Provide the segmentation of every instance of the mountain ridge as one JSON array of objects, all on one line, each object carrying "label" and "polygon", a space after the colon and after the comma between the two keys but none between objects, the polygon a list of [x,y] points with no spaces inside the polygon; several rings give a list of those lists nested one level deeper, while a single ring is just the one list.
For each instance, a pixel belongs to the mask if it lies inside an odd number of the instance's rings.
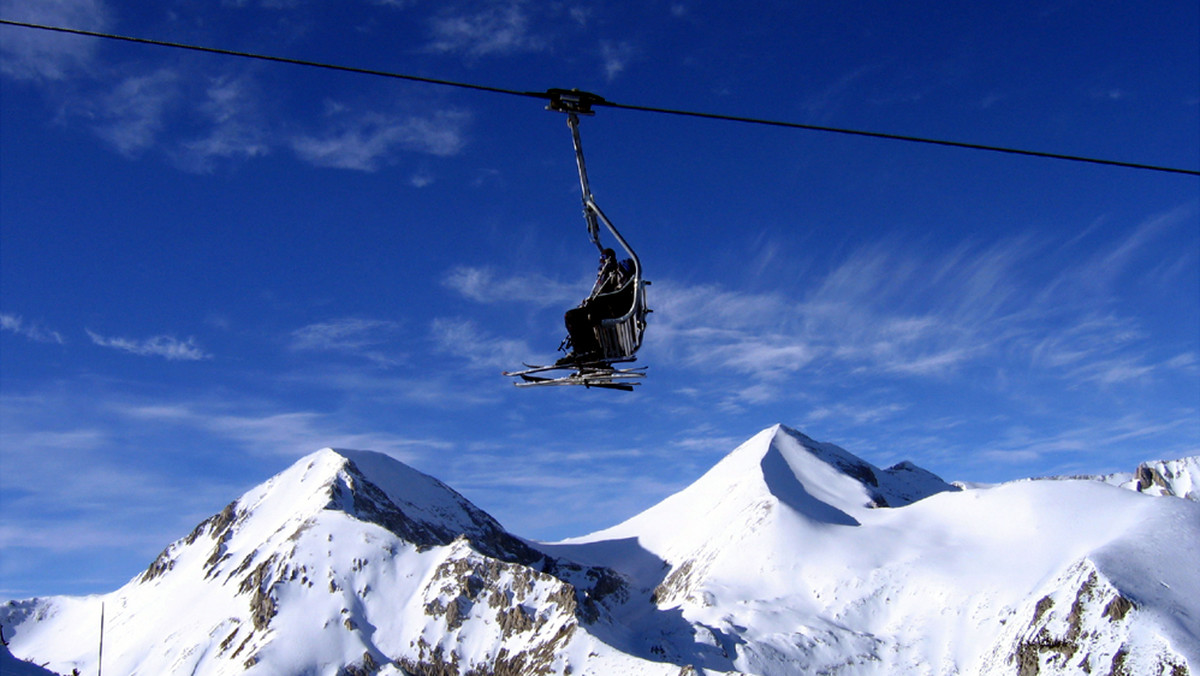
[{"label": "mountain ridge", "polygon": [[[1007,484],[962,490],[907,462],[883,470],[842,449],[778,424],[750,438],[686,488],[619,525],[555,544],[524,541],[442,482],[377,452],[322,449],[247,492],[165,549],[145,571],[110,595],[19,600],[0,607],[0,620],[19,657],[35,656],[61,673],[94,671],[93,637],[101,603],[107,610],[105,669],[123,673],[501,674],[704,673],[787,674],[802,670],[874,675],[924,669],[933,673],[1071,673],[1085,667],[1096,673],[1186,673],[1200,661],[1200,575],[1185,563],[1200,557],[1200,503],[1124,490],[1100,478]],[[1185,461],[1172,476],[1179,487],[1190,481]]]}]

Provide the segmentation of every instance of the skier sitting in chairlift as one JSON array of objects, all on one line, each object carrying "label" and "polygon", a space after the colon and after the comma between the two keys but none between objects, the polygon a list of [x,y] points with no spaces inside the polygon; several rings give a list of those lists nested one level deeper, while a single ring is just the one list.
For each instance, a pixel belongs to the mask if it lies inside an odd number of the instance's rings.
[{"label": "skier sitting in chairlift", "polygon": [[572,349],[567,355],[558,360],[557,364],[573,364],[594,362],[603,360],[603,354],[595,330],[602,320],[623,316],[633,304],[634,285],[627,284],[633,274],[633,262],[630,258],[618,262],[613,248],[604,248],[600,257],[597,279],[590,295],[577,307],[567,311],[564,320],[569,336],[566,342]]}]

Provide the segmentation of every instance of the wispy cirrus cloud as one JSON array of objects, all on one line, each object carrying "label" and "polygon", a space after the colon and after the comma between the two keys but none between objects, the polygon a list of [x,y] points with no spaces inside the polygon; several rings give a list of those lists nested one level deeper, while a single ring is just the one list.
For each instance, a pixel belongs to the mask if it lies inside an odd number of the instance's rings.
[{"label": "wispy cirrus cloud", "polygon": [[733,291],[716,285],[688,286],[657,279],[650,304],[656,309],[647,343],[664,356],[689,366],[714,365],[755,379],[742,387],[747,398],[772,397],[769,386],[801,370],[831,377],[872,377],[941,378],[968,368],[985,366],[990,370],[1040,370],[1081,387],[1150,379],[1166,371],[1190,368],[1189,349],[1154,358],[1148,349],[1151,339],[1136,319],[1107,308],[1123,268],[1148,253],[1145,248],[1157,235],[1191,213],[1185,208],[1147,219],[1111,245],[1086,256],[1064,261],[1056,248],[1030,237],[1016,237],[985,245],[965,244],[937,254],[883,244],[863,247],[833,265],[794,297],[778,292],[756,293]]},{"label": "wispy cirrus cloud", "polygon": [[812,423],[831,418],[837,418],[851,421],[856,425],[862,425],[871,424],[890,419],[908,408],[905,404],[894,403],[880,404],[871,406],[840,403],[818,407],[808,413],[806,423]]},{"label": "wispy cirrus cloud", "polygon": [[65,340],[60,333],[42,326],[40,322],[24,320],[20,315],[0,314],[0,330],[7,331],[23,337],[33,342],[46,343],[65,344]]},{"label": "wispy cirrus cloud", "polygon": [[[830,379],[908,378],[943,379],[972,367],[995,372],[1041,370],[1081,387],[1145,380],[1172,369],[1190,368],[1187,349],[1153,360],[1144,349],[1148,338],[1133,317],[1095,309],[1107,305],[1110,283],[1096,284],[1094,268],[1100,265],[1114,275],[1162,229],[1184,217],[1174,211],[1135,226],[1126,238],[1064,266],[1056,247],[1032,237],[1014,237],[987,244],[964,244],[936,253],[884,243],[861,247],[807,281],[800,293],[735,291],[717,284],[687,285],[659,278],[651,290],[650,304],[654,309],[646,343],[657,361],[744,378],[725,392],[745,404],[779,400],[798,373]],[[523,275],[505,275],[491,268],[452,268],[442,283],[466,297],[484,303],[521,302],[542,307],[560,306],[573,300],[572,287]]]},{"label": "wispy cirrus cloud", "polygon": [[388,354],[383,348],[396,343],[401,325],[392,321],[350,317],[307,325],[292,332],[290,346],[293,350],[335,352],[363,358],[382,366],[394,366],[403,362],[404,356]]},{"label": "wispy cirrus cloud", "polygon": [[816,90],[803,101],[803,108],[811,119],[824,121],[832,118],[842,111],[842,107],[849,101],[853,99],[852,92],[861,85],[861,81],[881,67],[877,64],[868,64],[851,71],[844,73],[822,88]]},{"label": "wispy cirrus cloud", "polygon": [[[1014,463],[1042,462],[1058,467],[1053,473],[1068,473],[1085,470],[1092,473],[1103,471],[1105,459],[1110,456],[1120,456],[1124,447],[1135,440],[1155,450],[1147,451],[1146,459],[1164,459],[1184,457],[1197,451],[1193,441],[1190,445],[1159,447],[1165,432],[1196,428],[1196,410],[1184,408],[1160,419],[1150,419],[1140,414],[1132,414],[1106,419],[1079,419],[1061,429],[1050,431],[1020,424],[1011,425],[991,447],[979,449],[979,459],[989,462]],[[1108,471],[1133,471],[1135,467],[1110,465]],[[1087,463],[1079,462],[1086,457]]]},{"label": "wispy cirrus cloud", "polygon": [[405,115],[370,112],[354,115],[342,115],[328,128],[320,131],[296,135],[289,140],[289,145],[299,158],[316,166],[372,172],[394,160],[399,152],[406,151],[445,157],[459,153],[466,144],[465,129],[471,116],[463,111],[447,110],[425,115]]},{"label": "wispy cirrus cloud", "polygon": [[[210,173],[220,162],[243,162],[284,149],[311,165],[370,172],[397,162],[406,153],[447,157],[458,154],[465,145],[470,114],[458,109],[435,109],[420,101],[374,101],[357,109],[343,104],[328,104],[325,114],[308,119],[301,112],[272,110],[271,102],[284,96],[254,65],[226,64],[218,75],[188,58],[148,67],[142,62],[120,62],[103,56],[99,41],[25,28],[2,27],[0,45],[0,71],[6,78],[34,82],[54,108],[57,122],[86,127],[118,154],[134,160],[148,155],[162,157],[186,172]],[[102,31],[108,27],[108,12],[101,0],[59,0],[41,3],[19,3],[14,0],[2,0],[6,18]],[[413,185],[427,184],[427,179],[417,178]],[[266,6],[282,7],[286,4],[262,3]]]},{"label": "wispy cirrus cloud", "polygon": [[502,275],[495,268],[485,267],[457,266],[450,270],[441,281],[444,286],[473,301],[488,304],[510,302],[527,303],[542,307],[569,306],[579,300],[579,296],[586,294],[586,290],[581,291],[577,285],[568,284],[540,275],[522,275],[508,276]]},{"label": "wispy cirrus cloud", "polygon": [[[327,446],[376,450],[408,462],[453,447],[442,439],[349,427],[344,416],[268,405],[246,398],[148,400],[130,395],[125,388],[98,381],[79,387],[0,394],[0,486],[6,519],[0,522],[0,545],[6,553],[5,572],[34,567],[52,553],[73,552],[89,560],[88,573],[103,570],[102,575],[128,578],[127,568],[105,571],[104,554],[115,546],[135,551],[134,559],[148,560],[168,542],[187,533],[199,520],[211,514],[262,477],[282,468],[279,458],[296,458]],[[1,590],[19,596],[74,591],[80,580],[64,575],[59,589]],[[241,468],[236,476],[220,476],[213,468],[229,461]]]},{"label": "wispy cirrus cloud", "polygon": [[91,108],[97,121],[92,124],[96,133],[123,156],[134,157],[158,144],[166,124],[168,110],[179,101],[180,93],[177,72],[167,69],[160,69],[155,72],[127,77],[106,94],[100,97]]},{"label": "wispy cirrus cloud", "polygon": [[623,72],[637,54],[637,50],[631,43],[625,42],[601,41],[600,47],[605,77],[610,82]]},{"label": "wispy cirrus cloud", "polygon": [[259,104],[258,87],[254,77],[247,71],[210,76],[191,73],[186,65],[174,64],[147,71],[135,66],[109,66],[99,70],[94,77],[80,78],[69,86],[46,85],[49,97],[58,101],[60,122],[84,124],[116,152],[127,158],[137,158],[152,153],[166,158],[179,168],[194,173],[209,172],[220,160],[246,160],[268,154],[273,146],[281,143],[280,133],[269,124]]},{"label": "wispy cirrus cloud", "polygon": [[182,341],[172,336],[162,335],[140,340],[117,337],[106,337],[89,330],[85,331],[95,345],[129,353],[134,355],[160,357],[174,361],[197,361],[210,359],[213,357],[200,348],[192,336]]},{"label": "wispy cirrus cloud", "polygon": [[[1110,293],[1122,283],[1133,270],[1142,275],[1149,269],[1164,270],[1159,275],[1161,284],[1177,284],[1180,280],[1176,277],[1188,266],[1171,264],[1177,261],[1194,262],[1195,251],[1188,249],[1169,251],[1170,257],[1164,257],[1155,245],[1173,232],[1194,225],[1200,202],[1192,201],[1168,210],[1150,215],[1140,221],[1124,235],[1113,238],[1110,244],[1079,258],[1071,266],[1066,266],[1042,292],[1043,297],[1074,297],[1104,293]],[[1093,233],[1098,223],[1068,243],[1073,246]],[[1067,246],[1064,255],[1075,255]]]},{"label": "wispy cirrus cloud", "polygon": [[472,368],[507,369],[515,367],[532,358],[534,354],[525,341],[502,338],[490,335],[482,330],[474,322],[460,319],[440,318],[433,321],[431,325],[431,335],[437,348],[441,352],[458,355],[464,358]]},{"label": "wispy cirrus cloud", "polygon": [[311,411],[265,411],[255,414],[252,406],[242,406],[246,411],[231,412],[228,406],[184,401],[166,404],[148,404],[126,403],[115,407],[120,415],[143,423],[187,428],[218,436],[256,453],[296,457],[327,447],[372,450],[386,453],[406,462],[411,462],[425,451],[450,448],[451,444],[439,439],[402,436],[385,432],[347,431],[329,415]]},{"label": "wispy cirrus cloud", "polygon": [[205,127],[202,134],[188,140],[181,141],[175,154],[177,165],[194,172],[204,172],[212,170],[214,163],[220,160],[246,160],[267,155],[271,152],[272,136],[258,102],[258,87],[253,78],[247,74],[210,77],[202,99],[194,110],[203,119]]},{"label": "wispy cirrus cloud", "polygon": [[[74,75],[92,71],[99,45],[96,40],[23,28],[5,26],[0,28],[0,73],[18,80],[46,82],[63,80]],[[43,25],[66,26],[79,29],[101,31],[109,29],[111,12],[102,0],[61,0],[38,2],[24,2],[20,0],[0,0],[0,15],[10,20]]]},{"label": "wispy cirrus cloud", "polygon": [[458,53],[473,57],[503,55],[539,51],[546,47],[546,41],[533,31],[528,10],[524,3],[515,1],[494,4],[457,12],[451,10],[430,20],[431,41],[428,46],[429,50],[442,53]]}]

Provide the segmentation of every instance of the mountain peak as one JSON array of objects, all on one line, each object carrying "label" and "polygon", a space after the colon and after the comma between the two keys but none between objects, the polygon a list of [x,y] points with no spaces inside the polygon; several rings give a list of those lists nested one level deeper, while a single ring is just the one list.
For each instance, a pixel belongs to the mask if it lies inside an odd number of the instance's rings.
[{"label": "mountain peak", "polygon": [[[931,663],[948,673],[1076,672],[1181,673],[1200,662],[1190,618],[1200,616],[1196,503],[1113,488],[1109,479],[1018,482],[919,500],[950,486],[909,462],[882,470],[834,445],[817,442],[795,430],[775,425],[742,444],[691,485],[620,526],[570,542],[548,545],[522,542],[443,483],[380,453],[329,449],[313,453],[233,502],[166,550],[145,574],[107,596],[16,600],[0,606],[0,621],[14,652],[62,673],[96,671],[95,621],[105,611],[105,666],[119,673],[208,674],[243,673],[641,673],[665,676],[690,672],[778,674],[833,672],[868,675],[927,671]],[[1187,462],[1161,466],[1142,492],[1195,486]],[[13,667],[0,650],[0,673]]]},{"label": "mountain peak", "polygon": [[909,462],[884,471],[833,444],[818,442],[797,431],[780,424],[764,429],[729,453],[695,482],[621,524],[567,542],[574,544],[632,538],[670,563],[695,559],[698,552],[734,551],[754,538],[776,538],[799,527],[806,530],[858,526],[864,512],[874,508],[903,506],[939,492],[959,490]]},{"label": "mountain peak", "polygon": [[[508,534],[495,519],[475,506],[459,493],[437,479],[385,454],[372,451],[325,448],[298,461],[286,470],[239,500],[248,510],[274,512],[277,504],[287,505],[293,519],[310,519],[324,511],[340,512],[355,520],[380,526],[420,548],[446,545],[459,537],[466,537],[480,553],[506,560],[532,560],[539,556],[520,540]],[[305,505],[308,509],[297,509],[296,505]]]},{"label": "mountain peak", "polygon": [[831,443],[819,442],[796,430],[780,424],[764,430],[729,455],[743,457],[743,462],[757,458],[764,480],[774,495],[790,505],[789,499],[796,498],[797,482],[801,489],[840,509],[848,509],[904,506],[939,492],[959,490],[935,475],[906,460],[884,470]]},{"label": "mountain peak", "polygon": [[504,529],[495,519],[442,482],[384,454],[371,451],[326,448],[299,459],[292,466],[249,491],[200,524],[188,536],[168,546],[139,578],[145,584],[172,570],[180,558],[191,558],[187,550],[211,547],[203,561],[204,577],[231,577],[274,555],[287,558],[305,532],[318,524],[346,520],[351,528],[367,524],[378,526],[421,550],[447,545],[462,537],[478,552],[503,561],[534,562],[543,556]]}]

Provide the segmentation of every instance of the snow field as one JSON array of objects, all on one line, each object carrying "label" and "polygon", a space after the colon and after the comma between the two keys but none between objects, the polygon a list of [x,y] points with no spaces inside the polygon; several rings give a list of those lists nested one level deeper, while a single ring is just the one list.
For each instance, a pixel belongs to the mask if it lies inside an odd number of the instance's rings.
[{"label": "snow field", "polygon": [[523,543],[443,483],[378,453],[325,450],[312,454],[246,494],[162,552],[145,573],[104,597],[33,599],[5,605],[2,618],[17,657],[35,655],[59,672],[95,672],[101,602],[106,607],[104,672],[131,674],[338,674],[346,665],[397,676],[406,664],[417,670],[492,668],[561,674],[678,674],[689,666],[698,674],[1009,674],[1036,669],[1042,674],[1107,673],[1167,674],[1200,661],[1200,503],[1154,494],[1190,487],[1193,459],[1156,465],[1156,490],[1127,491],[1116,477],[1028,481],[959,490],[911,464],[882,469],[777,425],[745,442],[692,485],[620,525],[558,544]]}]

